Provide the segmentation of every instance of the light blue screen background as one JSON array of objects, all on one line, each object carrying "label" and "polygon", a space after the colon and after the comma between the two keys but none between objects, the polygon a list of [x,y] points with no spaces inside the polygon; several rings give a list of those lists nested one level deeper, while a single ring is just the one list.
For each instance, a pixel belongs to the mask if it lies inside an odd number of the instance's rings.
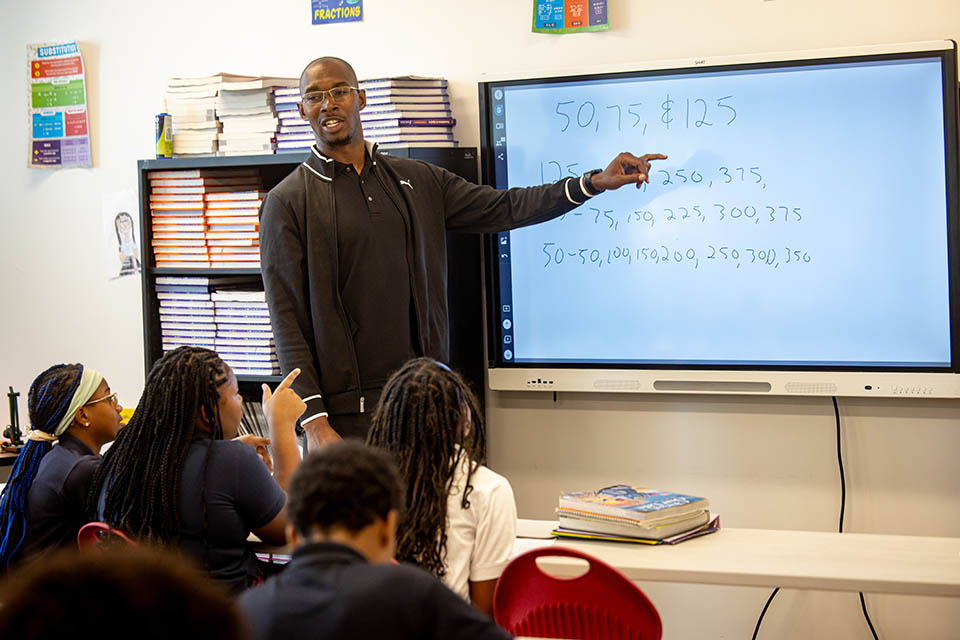
[{"label": "light blue screen background", "polygon": [[820,364],[931,366],[950,363],[950,350],[942,79],[939,59],[598,81],[504,87],[509,187],[534,185],[605,166],[620,151],[665,153],[644,192],[630,186],[599,196],[558,220],[511,232],[511,261],[514,361]]}]

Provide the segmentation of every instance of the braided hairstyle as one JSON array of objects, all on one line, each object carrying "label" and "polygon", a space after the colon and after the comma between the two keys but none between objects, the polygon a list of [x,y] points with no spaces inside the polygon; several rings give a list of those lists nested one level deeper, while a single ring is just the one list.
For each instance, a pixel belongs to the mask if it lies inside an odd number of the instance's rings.
[{"label": "braided hairstyle", "polygon": [[[7,483],[0,497],[0,572],[7,569],[22,545],[26,529],[26,497],[38,471],[42,459],[52,446],[49,442],[27,440],[15,461]],[[31,428],[53,434],[67,411],[81,380],[83,369],[82,364],[57,364],[42,372],[32,383],[28,393],[28,406]]]},{"label": "braided hairstyle", "polygon": [[393,374],[385,387],[373,416],[367,443],[385,449],[393,455],[398,464],[406,495],[406,505],[398,529],[397,556],[399,560],[415,563],[439,577],[444,577],[447,535],[447,501],[457,469],[466,460],[467,473],[460,505],[465,509],[470,508],[471,478],[485,456],[485,430],[477,400],[462,377],[444,365],[429,358],[418,358],[408,362]]},{"label": "braided hairstyle", "polygon": [[179,540],[181,528],[179,505],[182,471],[190,444],[195,435],[197,418],[202,409],[211,419],[211,436],[205,457],[201,501],[204,506],[203,523],[205,548],[206,544],[206,469],[214,439],[222,439],[222,431],[218,405],[219,397],[218,388],[227,380],[228,368],[216,353],[204,348],[184,346],[169,352],[155,363],[148,375],[142,397],[132,417],[105,455],[95,474],[88,500],[88,510],[106,523],[145,542],[160,545],[174,544]]}]

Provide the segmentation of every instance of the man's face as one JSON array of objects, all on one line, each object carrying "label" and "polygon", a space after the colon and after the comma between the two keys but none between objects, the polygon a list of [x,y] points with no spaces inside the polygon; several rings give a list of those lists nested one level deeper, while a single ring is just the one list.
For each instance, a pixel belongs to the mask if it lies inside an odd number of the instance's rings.
[{"label": "man's face", "polygon": [[364,91],[348,90],[342,98],[336,99],[329,93],[319,93],[338,87],[356,87],[356,78],[342,65],[334,61],[315,64],[304,73],[300,87],[302,101],[298,106],[301,117],[309,122],[316,136],[318,146],[323,149],[345,145],[362,137],[359,112],[366,104]]}]

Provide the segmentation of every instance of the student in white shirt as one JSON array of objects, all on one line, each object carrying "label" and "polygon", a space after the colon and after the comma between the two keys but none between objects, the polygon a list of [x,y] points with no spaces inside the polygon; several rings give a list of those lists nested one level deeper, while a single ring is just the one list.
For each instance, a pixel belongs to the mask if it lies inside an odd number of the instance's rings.
[{"label": "student in white shirt", "polygon": [[482,464],[485,451],[485,430],[476,398],[461,377],[446,366],[429,358],[417,358],[406,363],[387,382],[375,411],[367,442],[392,452],[400,469],[405,489],[405,508],[398,530],[397,559],[417,564],[438,576],[452,589],[488,615],[492,615],[493,592],[499,575],[510,560],[515,537],[517,516],[513,493],[508,481]]}]

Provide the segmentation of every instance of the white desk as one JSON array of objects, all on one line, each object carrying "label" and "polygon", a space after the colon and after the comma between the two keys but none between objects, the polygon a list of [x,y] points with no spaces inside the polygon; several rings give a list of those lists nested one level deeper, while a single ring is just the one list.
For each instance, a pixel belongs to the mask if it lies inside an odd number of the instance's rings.
[{"label": "white desk", "polygon": [[[662,545],[654,546],[566,539],[554,540],[523,540],[517,550],[550,545],[570,547],[591,555],[618,569],[632,580],[775,587],[803,589],[960,597],[960,538],[949,538],[848,533],[725,528],[717,532],[672,546]],[[570,558],[554,557],[539,562],[551,574],[570,577],[582,573],[582,566]]]}]

